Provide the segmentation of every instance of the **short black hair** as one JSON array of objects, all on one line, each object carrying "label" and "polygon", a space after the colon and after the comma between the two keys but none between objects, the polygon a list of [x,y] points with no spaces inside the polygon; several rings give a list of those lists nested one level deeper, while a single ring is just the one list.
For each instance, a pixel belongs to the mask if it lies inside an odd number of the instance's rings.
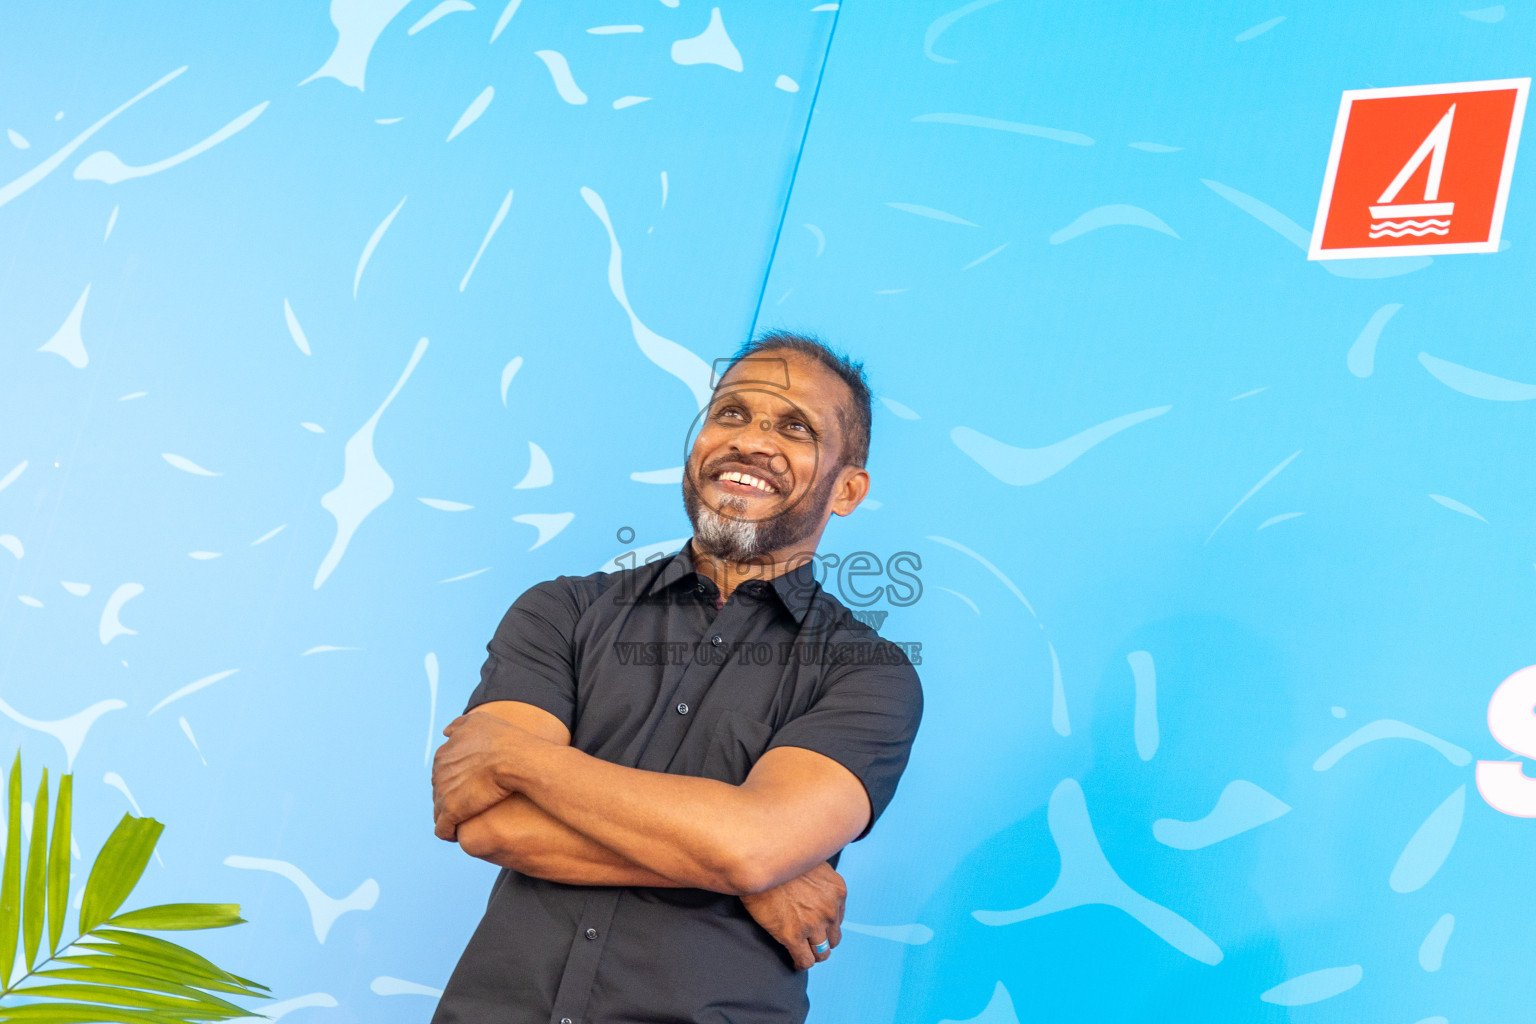
[{"label": "short black hair", "polygon": [[812,358],[838,376],[850,391],[850,400],[839,405],[837,414],[842,440],[840,455],[842,465],[864,468],[868,458],[872,418],[872,396],[862,363],[836,351],[816,336],[787,330],[769,330],[743,344],[731,358],[719,377],[720,381],[742,359],[771,351],[791,351]]}]

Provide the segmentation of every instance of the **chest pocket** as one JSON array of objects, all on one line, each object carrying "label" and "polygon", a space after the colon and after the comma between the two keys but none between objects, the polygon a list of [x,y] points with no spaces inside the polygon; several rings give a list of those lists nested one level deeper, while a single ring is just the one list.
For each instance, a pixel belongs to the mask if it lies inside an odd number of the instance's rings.
[{"label": "chest pocket", "polygon": [[773,728],[768,724],[731,711],[722,711],[711,736],[702,771],[702,776],[740,786],[773,737]]}]

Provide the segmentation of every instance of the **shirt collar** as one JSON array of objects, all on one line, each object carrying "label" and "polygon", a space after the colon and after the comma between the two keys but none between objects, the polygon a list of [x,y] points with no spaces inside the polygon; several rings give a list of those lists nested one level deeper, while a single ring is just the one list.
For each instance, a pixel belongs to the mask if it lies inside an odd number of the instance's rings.
[{"label": "shirt collar", "polygon": [[[804,621],[820,588],[816,580],[812,562],[808,560],[768,581],[773,591],[798,624]],[[703,577],[696,567],[690,538],[677,553],[668,560],[645,589],[646,594],[661,592],[682,581],[696,575]]]}]

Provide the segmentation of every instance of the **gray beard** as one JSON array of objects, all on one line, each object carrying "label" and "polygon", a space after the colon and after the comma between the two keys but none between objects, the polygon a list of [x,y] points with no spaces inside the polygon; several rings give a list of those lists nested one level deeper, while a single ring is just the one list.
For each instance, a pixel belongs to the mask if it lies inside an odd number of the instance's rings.
[{"label": "gray beard", "polygon": [[730,561],[745,561],[763,553],[764,549],[760,542],[763,532],[761,523],[747,520],[735,514],[745,512],[744,503],[735,498],[724,501],[726,516],[698,501],[690,512],[694,533],[694,543],[702,552]]},{"label": "gray beard", "polygon": [[720,559],[745,562],[791,544],[810,535],[827,506],[835,477],[830,475],[819,490],[807,495],[791,509],[761,520],[746,519],[747,501],[730,496],[722,501],[720,510],[713,509],[703,501],[686,471],[683,486],[684,505],[694,530],[694,544],[700,551]]}]

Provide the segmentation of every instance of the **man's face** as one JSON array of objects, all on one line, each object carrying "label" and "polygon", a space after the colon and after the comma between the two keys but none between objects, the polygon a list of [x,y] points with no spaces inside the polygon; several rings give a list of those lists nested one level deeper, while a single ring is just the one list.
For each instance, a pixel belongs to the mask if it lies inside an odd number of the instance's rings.
[{"label": "man's face", "polygon": [[843,441],[837,410],[848,398],[846,384],[819,362],[791,351],[771,350],[740,360],[720,382],[705,413],[685,469],[683,484],[684,503],[695,531],[695,545],[710,555],[739,561],[774,552],[819,535],[837,478]]}]

